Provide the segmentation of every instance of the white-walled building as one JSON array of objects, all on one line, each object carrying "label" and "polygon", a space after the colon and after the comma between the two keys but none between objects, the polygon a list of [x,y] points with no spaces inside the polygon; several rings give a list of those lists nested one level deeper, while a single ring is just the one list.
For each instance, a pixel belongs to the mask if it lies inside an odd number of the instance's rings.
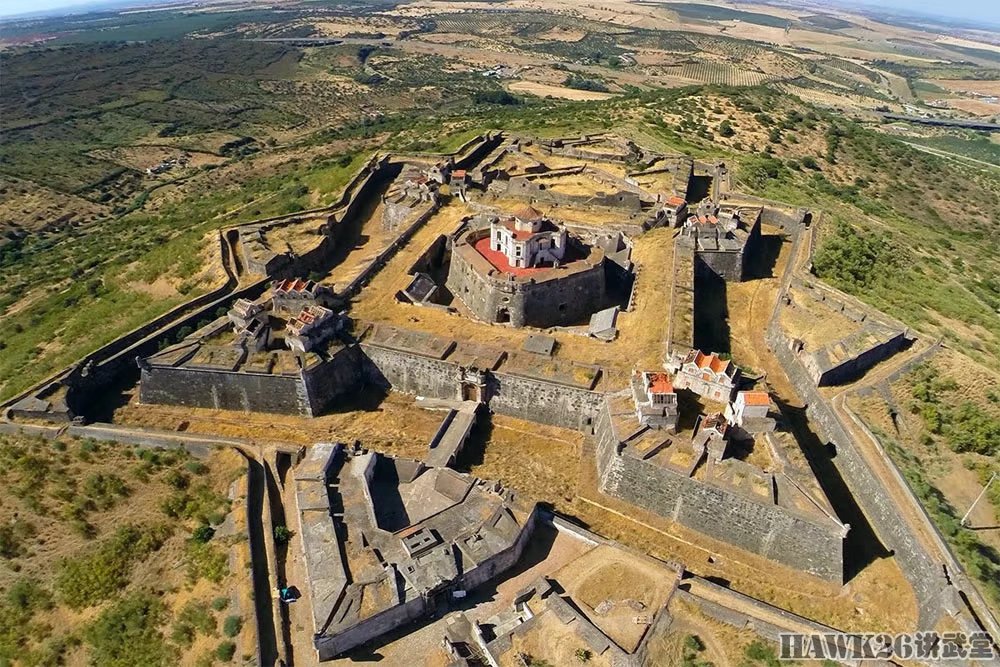
[{"label": "white-walled building", "polygon": [[637,416],[641,424],[654,428],[676,430],[678,415],[677,395],[669,375],[664,372],[636,372],[633,377],[633,396],[636,406]]},{"label": "white-walled building", "polygon": [[695,348],[682,358],[675,358],[671,370],[675,370],[674,387],[682,389],[687,389],[710,400],[722,403],[729,403],[740,377],[740,370],[732,361],[723,359],[715,353],[706,354]]},{"label": "white-walled building", "polygon": [[567,234],[565,229],[547,220],[541,212],[529,206],[514,212],[513,217],[497,219],[491,223],[490,238],[490,249],[504,254],[510,266],[516,268],[531,268],[541,265],[558,265],[566,254]]}]

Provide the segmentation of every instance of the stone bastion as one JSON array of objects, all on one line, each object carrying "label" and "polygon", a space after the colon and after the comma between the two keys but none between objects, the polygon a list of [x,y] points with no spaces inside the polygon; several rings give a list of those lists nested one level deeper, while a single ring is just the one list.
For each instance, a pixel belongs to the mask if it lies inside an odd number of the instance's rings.
[{"label": "stone bastion", "polygon": [[479,247],[486,241],[488,246],[489,228],[460,232],[453,242],[447,288],[461,300],[474,316],[487,322],[508,322],[514,326],[532,326],[541,328],[577,324],[587,321],[593,313],[607,307],[609,300],[605,267],[605,253],[601,248],[585,245],[570,236],[574,259],[560,266],[505,270],[489,259]]}]

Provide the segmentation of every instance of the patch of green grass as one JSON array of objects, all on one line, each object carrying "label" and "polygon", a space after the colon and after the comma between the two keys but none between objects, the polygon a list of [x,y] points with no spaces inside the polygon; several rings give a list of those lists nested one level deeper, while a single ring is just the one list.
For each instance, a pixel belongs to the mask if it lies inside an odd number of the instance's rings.
[{"label": "patch of green grass", "polygon": [[0,664],[9,664],[16,658],[22,658],[29,639],[38,629],[32,620],[38,611],[46,610],[52,607],[52,595],[34,580],[20,580],[11,585],[0,601]]},{"label": "patch of green grass", "polygon": [[217,631],[216,621],[207,604],[193,601],[185,605],[177,614],[172,626],[171,635],[171,640],[176,644],[183,647],[190,647],[198,635],[215,636]]},{"label": "patch of green grass", "polygon": [[919,458],[903,449],[897,442],[880,432],[875,432],[903,474],[911,488],[957,556],[968,573],[975,579],[986,596],[995,605],[1000,605],[1000,555],[995,548],[981,541],[975,531],[961,525],[958,511],[948,501],[944,495],[926,476],[924,463]]},{"label": "patch of green grass", "polygon": [[161,524],[149,525],[129,525],[121,527],[111,536],[83,555],[64,560],[56,573],[55,587],[61,601],[75,609],[94,605],[115,597],[127,583],[133,567],[154,551],[158,550],[170,535],[170,528]]},{"label": "patch of green grass", "polygon": [[103,611],[84,633],[90,652],[91,664],[107,667],[133,667],[140,664],[146,667],[166,667],[177,664],[177,651],[165,639],[159,629],[165,620],[166,612],[161,602],[150,594],[140,592],[131,594],[117,601]]},{"label": "patch of green grass", "polygon": [[185,546],[185,558],[186,568],[189,580],[193,582],[204,579],[217,583],[222,581],[228,572],[228,561],[226,552],[211,543],[201,543],[190,539]]},{"label": "patch of green grass", "polygon": [[986,162],[1000,167],[1000,145],[991,141],[989,137],[982,134],[969,132],[960,134],[949,134],[932,137],[918,137],[906,138],[908,142],[918,144],[950,153]]}]

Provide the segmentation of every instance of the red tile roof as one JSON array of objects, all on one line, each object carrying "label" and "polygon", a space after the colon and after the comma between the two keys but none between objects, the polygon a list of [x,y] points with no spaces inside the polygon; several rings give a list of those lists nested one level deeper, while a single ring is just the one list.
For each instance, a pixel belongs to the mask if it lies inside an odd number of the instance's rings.
[{"label": "red tile roof", "polygon": [[274,286],[274,291],[277,292],[281,291],[286,292],[301,292],[307,290],[312,290],[315,286],[314,282],[301,279],[283,279]]},{"label": "red tile roof", "polygon": [[670,376],[666,373],[658,372],[649,375],[649,392],[653,394],[658,394],[673,393],[674,391],[673,385]]},{"label": "red tile roof", "polygon": [[710,367],[713,372],[718,373],[722,372],[727,369],[728,369],[730,362],[726,360],[720,359],[717,355],[713,354],[711,357]]},{"label": "red tile roof", "polygon": [[465,178],[468,172],[464,169],[457,169],[453,171],[452,172],[452,176],[458,178]]},{"label": "red tile roof", "polygon": [[495,251],[490,248],[490,238],[487,236],[475,242],[474,247],[493,267],[503,272],[516,276],[523,276],[547,270],[541,267],[533,268],[518,268],[510,265],[505,254],[499,251]]},{"label": "red tile roof", "polygon": [[513,215],[517,218],[528,221],[533,221],[542,219],[545,215],[543,213],[531,206],[525,206],[513,211]]},{"label": "red tile roof", "polygon": [[707,368],[716,373],[720,373],[729,370],[732,361],[722,359],[715,353],[705,354],[699,350],[693,350],[685,360],[685,363],[692,362],[699,368]]},{"label": "red tile roof", "polygon": [[516,222],[512,219],[500,221],[505,228],[509,230],[514,239],[520,241],[529,239],[536,235],[536,232],[532,232],[529,230],[520,230],[516,229]]},{"label": "red tile roof", "polygon": [[743,397],[745,405],[762,406],[770,406],[770,398],[768,393],[764,391],[742,391],[739,395]]},{"label": "red tile roof", "polygon": [[686,204],[686,200],[683,198],[676,195],[671,195],[666,201],[667,204],[674,207],[678,207],[682,205]]}]

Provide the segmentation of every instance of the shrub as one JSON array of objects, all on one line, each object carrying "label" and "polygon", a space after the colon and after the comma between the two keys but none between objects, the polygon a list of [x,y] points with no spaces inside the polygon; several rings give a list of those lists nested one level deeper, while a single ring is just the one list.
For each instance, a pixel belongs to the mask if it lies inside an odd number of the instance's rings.
[{"label": "shrub", "polygon": [[33,524],[21,518],[17,518],[12,522],[0,526],[0,557],[10,560],[19,557],[25,553],[24,542],[34,536],[37,532]]},{"label": "shrub", "polygon": [[167,484],[176,489],[181,490],[188,488],[190,481],[189,477],[183,473],[177,470],[170,470],[165,475],[164,480]]},{"label": "shrub", "polygon": [[607,85],[600,81],[585,77],[575,72],[571,72],[564,81],[564,86],[576,89],[599,92],[608,92],[609,89]]},{"label": "shrub", "polygon": [[723,137],[730,137],[734,135],[735,131],[731,123],[727,120],[723,120],[720,124],[718,128],[719,135]]},{"label": "shrub", "polygon": [[745,648],[744,653],[746,658],[757,663],[762,663],[768,667],[780,667],[780,663],[777,658],[774,648],[762,640],[756,639]]},{"label": "shrub", "polygon": [[189,602],[179,612],[174,622],[170,638],[176,643],[186,647],[191,645],[198,634],[209,636],[214,635],[217,628],[215,618],[204,603]]},{"label": "shrub", "polygon": [[231,641],[223,641],[218,646],[215,653],[218,659],[224,662],[230,662],[235,655],[236,645]]},{"label": "shrub", "polygon": [[199,461],[190,461],[185,464],[186,470],[192,474],[200,476],[206,474],[209,470],[208,466],[203,463]]},{"label": "shrub", "polygon": [[895,275],[895,267],[899,266],[901,251],[884,236],[871,233],[863,233],[846,223],[838,221],[833,235],[826,239],[816,251],[813,264],[815,272],[818,276],[849,292],[855,292],[872,286],[883,279]]},{"label": "shrub", "polygon": [[131,667],[141,665],[148,667],[165,666],[176,664],[176,656],[159,630],[165,615],[162,603],[147,593],[133,593],[104,610],[84,634],[91,649],[90,656],[91,663],[103,667]]},{"label": "shrub", "polygon": [[214,598],[211,604],[212,608],[216,611],[221,611],[225,609],[229,606],[230,602],[229,598],[225,596],[220,596],[215,598]]},{"label": "shrub", "polygon": [[24,660],[24,648],[28,641],[29,636],[36,627],[30,622],[37,611],[51,608],[52,602],[50,593],[33,580],[20,580],[11,585],[0,603],[0,664],[9,664],[15,657]]},{"label": "shrub", "polygon": [[205,543],[209,541],[214,537],[215,529],[211,526],[207,524],[201,524],[192,532],[192,539],[197,542],[201,543]]},{"label": "shrub", "polygon": [[276,525],[273,531],[274,539],[277,544],[287,544],[295,533],[286,526],[282,525]]},{"label": "shrub", "polygon": [[231,638],[237,636],[240,632],[242,628],[242,620],[240,616],[236,615],[231,615],[225,618],[223,626],[223,631],[226,636]]},{"label": "shrub", "polygon": [[114,474],[95,473],[88,476],[84,481],[82,490],[93,502],[97,509],[106,510],[111,508],[121,499],[127,497],[130,493],[130,489],[122,478]]},{"label": "shrub", "polygon": [[226,498],[215,493],[207,483],[199,482],[185,489],[178,489],[164,501],[161,507],[165,514],[173,518],[194,519],[204,523],[218,523],[219,515],[228,510],[229,502]]},{"label": "shrub", "polygon": [[200,543],[192,540],[187,543],[185,554],[188,578],[193,582],[203,578],[216,583],[221,582],[228,571],[228,564],[226,554],[221,550],[209,543]]},{"label": "shrub", "polygon": [[500,105],[507,106],[518,105],[522,103],[521,99],[504,90],[491,90],[487,91],[478,91],[472,96],[475,103]]}]

